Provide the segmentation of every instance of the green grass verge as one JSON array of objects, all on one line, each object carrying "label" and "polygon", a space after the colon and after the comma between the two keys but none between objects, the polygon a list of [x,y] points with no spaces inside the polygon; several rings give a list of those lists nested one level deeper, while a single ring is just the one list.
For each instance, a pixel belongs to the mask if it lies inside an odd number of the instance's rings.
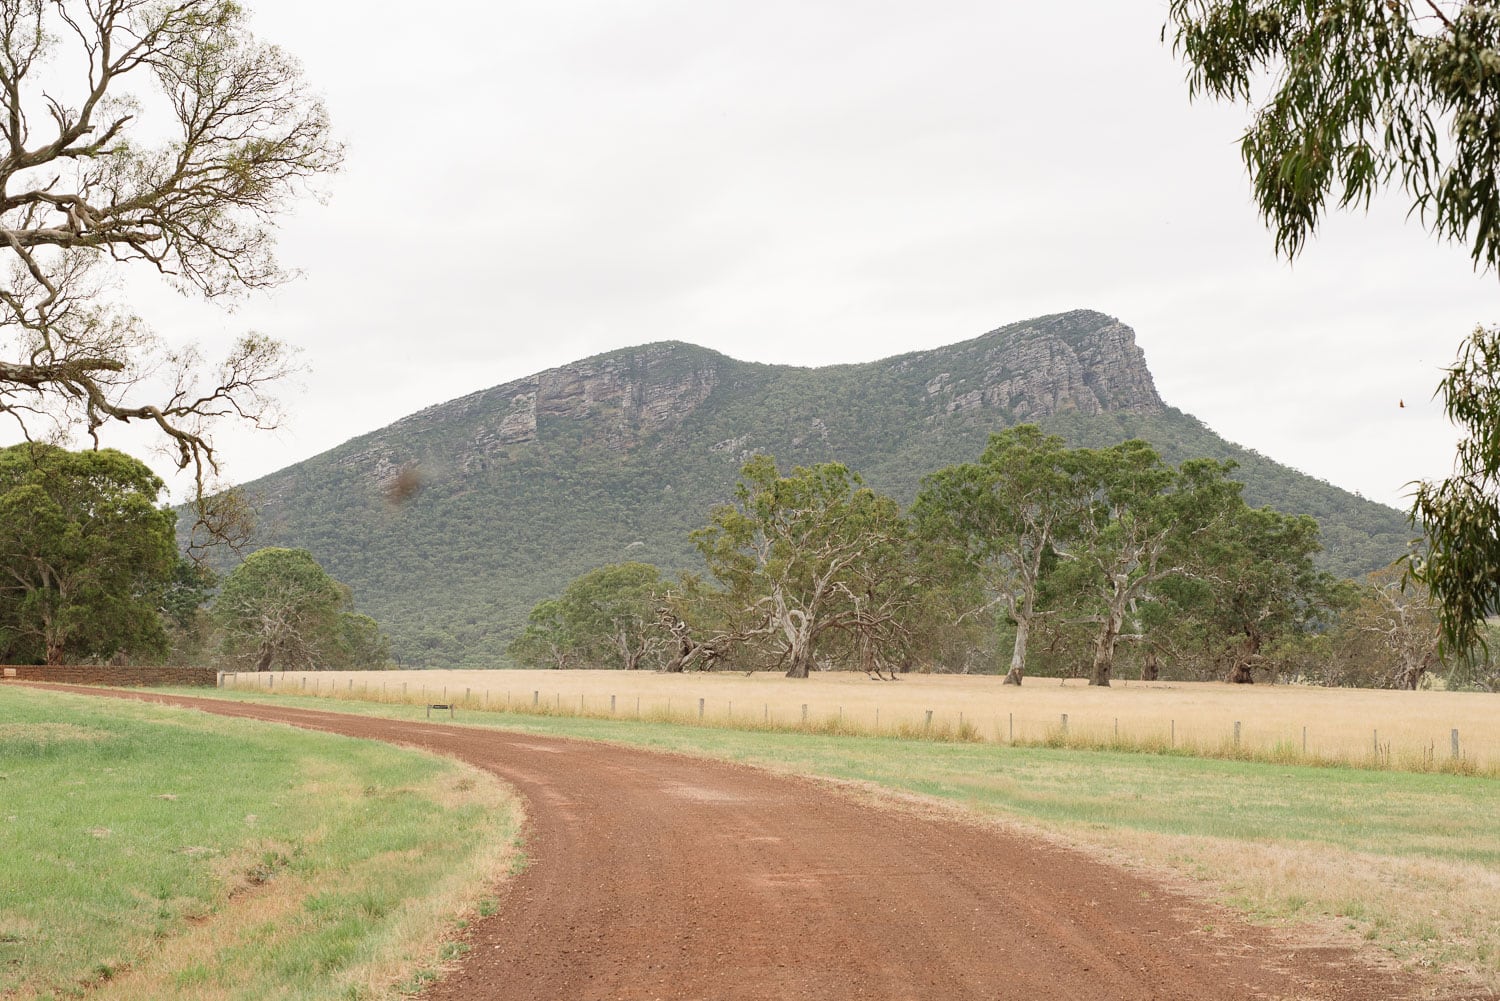
[{"label": "green grass verge", "polygon": [[[386,745],[168,708],[2,686],[0,698],[0,997],[64,998],[90,993],[126,997],[350,999],[382,996],[399,977],[440,961],[443,931],[451,935],[453,909],[482,892],[475,873],[515,839],[515,817],[498,782],[456,763]],[[425,942],[421,925],[440,929],[437,937]]]},{"label": "green grass verge", "polygon": [[[984,814],[1020,821],[1200,880],[1218,897],[1256,918],[1271,920],[1321,918],[1367,937],[1412,964],[1442,966],[1500,987],[1500,780],[1487,777],[1286,765],[1162,754],[719,729],[654,722],[473,712],[459,714],[459,723],[607,741],[674,752],[704,755],[785,771],[863,783],[950,800]],[[221,692],[227,697],[407,719],[424,719],[423,707]]]}]

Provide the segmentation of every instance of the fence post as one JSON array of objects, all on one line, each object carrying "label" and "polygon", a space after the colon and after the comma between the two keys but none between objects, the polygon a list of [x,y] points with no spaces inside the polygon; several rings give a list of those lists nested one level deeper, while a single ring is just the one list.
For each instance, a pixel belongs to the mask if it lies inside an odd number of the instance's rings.
[{"label": "fence post", "polygon": [[806,725],[808,716],[808,704],[802,704],[801,711],[802,722],[804,726]]},{"label": "fence post", "polygon": [[1234,747],[1239,748],[1241,741],[1241,722],[1235,720],[1233,730],[1233,739]]},{"label": "fence post", "polygon": [[1009,742],[1013,744],[1014,740],[1014,723],[1013,712],[1008,714],[1009,718],[1008,723]]},{"label": "fence post", "polygon": [[932,720],[933,710],[926,710],[924,728],[926,729],[930,729]]},{"label": "fence post", "polygon": [[704,717],[705,705],[705,699],[701,697],[698,700],[698,717],[701,721]]},{"label": "fence post", "polygon": [[1064,712],[1061,716],[1061,725],[1062,733],[1066,736],[1068,729],[1068,714]]},{"label": "fence post", "polygon": [[610,703],[611,709],[611,715],[615,715],[616,711],[616,695],[612,694]]},{"label": "fence post", "polygon": [[534,690],[533,697],[533,707],[539,707],[539,690]]},{"label": "fence post", "polygon": [[1458,760],[1460,756],[1460,743],[1459,730],[1455,728],[1451,730],[1450,741],[1451,739],[1451,755],[1454,760]]}]

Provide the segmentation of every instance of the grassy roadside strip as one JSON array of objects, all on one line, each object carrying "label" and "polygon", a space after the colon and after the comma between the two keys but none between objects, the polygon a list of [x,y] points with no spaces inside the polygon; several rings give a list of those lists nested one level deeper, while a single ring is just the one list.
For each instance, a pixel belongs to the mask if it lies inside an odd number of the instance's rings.
[{"label": "grassy roadside strip", "polygon": [[[458,714],[464,724],[607,741],[706,756],[934,797],[1112,852],[1114,857],[1172,872],[1259,921],[1318,923],[1338,934],[1360,936],[1411,966],[1439,969],[1500,989],[1500,780],[1485,777],[1286,765],[1168,755],[702,728],[660,723],[472,712]],[[423,707],[367,704],[316,698],[217,693],[227,697],[407,719],[424,719]]]},{"label": "grassy roadside strip", "polygon": [[391,998],[419,986],[454,949],[455,916],[480,908],[487,886],[512,863],[519,807],[493,777],[445,759],[381,744],[168,708],[0,685],[0,998],[192,999],[199,1001]]}]

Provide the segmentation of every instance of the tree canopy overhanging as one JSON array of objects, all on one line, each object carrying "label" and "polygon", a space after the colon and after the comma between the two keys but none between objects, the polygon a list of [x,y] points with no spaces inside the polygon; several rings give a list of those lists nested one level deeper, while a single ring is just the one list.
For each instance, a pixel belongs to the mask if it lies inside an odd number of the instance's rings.
[{"label": "tree canopy overhanging", "polygon": [[0,251],[11,263],[0,280],[0,413],[12,419],[27,438],[97,434],[110,422],[149,423],[162,436],[179,469],[192,470],[200,498],[218,467],[211,427],[224,418],[268,427],[276,420],[268,385],[291,369],[288,349],[258,332],[243,335],[216,367],[194,348],[168,349],[113,291],[128,270],[157,272],[181,290],[215,299],[274,285],[288,278],[274,256],[274,220],[315,181],[339,168],[342,155],[320,101],[310,94],[294,59],[250,34],[244,10],[232,0],[3,0],[0,9]]},{"label": "tree canopy overhanging", "polygon": [[[1319,224],[1326,207],[1367,207],[1378,190],[1397,186],[1411,201],[1411,212],[1434,234],[1466,246],[1477,269],[1489,271],[1500,265],[1500,4],[1493,0],[1384,0],[1380,2],[1307,3],[1302,0],[1171,0],[1163,37],[1171,35],[1174,51],[1187,61],[1189,94],[1255,106],[1240,146],[1261,215],[1274,233],[1277,253],[1295,257]],[[1500,328],[1478,325],[1439,388],[1449,416],[1464,432],[1451,478],[1416,484],[1411,518],[1426,536],[1410,564],[1410,576],[1432,590],[1445,652],[1463,654],[1484,638],[1485,619],[1500,608]]]}]

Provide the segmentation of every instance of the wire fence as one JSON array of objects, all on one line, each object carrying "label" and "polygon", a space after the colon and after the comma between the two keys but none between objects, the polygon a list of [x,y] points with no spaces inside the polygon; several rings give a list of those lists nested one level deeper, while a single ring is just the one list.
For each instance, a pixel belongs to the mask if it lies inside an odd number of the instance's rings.
[{"label": "wire fence", "polygon": [[791,698],[730,698],[678,688],[669,694],[634,691],[561,691],[527,684],[508,687],[419,684],[412,680],[271,673],[225,673],[220,684],[227,689],[417,706],[448,705],[455,711],[641,721],[759,731],[1157,753],[1291,764],[1500,776],[1500,755],[1494,728],[1424,726],[1372,722],[1364,727],[1349,719],[1241,720],[1185,704],[1182,716],[1147,713],[1083,711],[1054,712],[994,710],[976,698],[969,709],[928,708],[917,702],[878,704],[852,698],[849,703]]}]

